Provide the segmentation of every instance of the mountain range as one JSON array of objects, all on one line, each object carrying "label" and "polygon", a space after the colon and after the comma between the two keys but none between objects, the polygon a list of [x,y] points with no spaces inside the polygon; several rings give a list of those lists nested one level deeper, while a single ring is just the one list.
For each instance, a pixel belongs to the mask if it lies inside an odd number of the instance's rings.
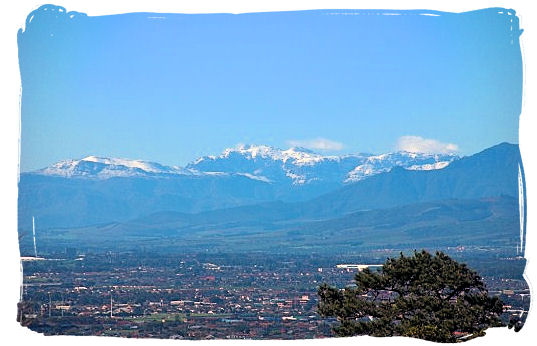
[{"label": "mountain range", "polygon": [[184,168],[145,161],[91,156],[76,160],[72,159],[61,161],[50,166],[30,173],[35,174],[68,178],[107,179],[118,177],[157,177],[223,175],[241,175],[251,179],[265,182],[288,183],[299,185],[314,183],[345,183],[358,181],[373,175],[390,170],[393,166],[399,166],[414,170],[429,170],[443,168],[459,157],[453,154],[438,154],[416,153],[402,151],[379,155],[365,154],[353,154],[341,156],[328,156],[315,153],[308,149],[296,147],[283,150],[264,145],[241,145],[224,150],[219,156],[204,156],[190,163]]},{"label": "mountain range", "polygon": [[39,234],[39,243],[41,247],[60,248],[68,247],[97,249],[101,251],[114,251],[138,248],[152,249],[152,251],[191,252],[205,251],[228,252],[262,251],[272,253],[296,252],[309,253],[333,253],[337,254],[375,249],[409,249],[449,246],[495,246],[503,248],[509,247],[514,254],[518,241],[519,228],[518,199],[508,196],[472,200],[445,200],[412,204],[390,208],[355,212],[333,218],[318,220],[293,219],[292,213],[287,213],[283,202],[277,208],[273,205],[212,211],[195,214],[172,212],[162,212],[125,222],[116,222],[72,228],[57,228],[41,230]]},{"label": "mountain range", "polygon": [[41,226],[79,226],[98,222],[121,221],[163,210],[171,210],[190,213],[274,201],[294,202],[307,200],[389,170],[396,166],[411,170],[429,170],[441,168],[458,159],[456,155],[397,152],[380,155],[358,154],[339,156],[325,156],[302,148],[278,149],[267,146],[242,145],[226,150],[218,156],[204,156],[183,167],[174,167],[146,161],[90,156],[80,159],[65,160],[39,170],[20,174],[19,188],[19,219],[21,225],[27,225],[32,216],[38,216]]},{"label": "mountain range", "polygon": [[[57,246],[90,246],[147,244],[178,248],[186,246],[202,249],[212,248],[297,251],[301,249],[343,249],[349,246],[399,246],[405,245],[510,244],[514,249],[520,229],[518,202],[523,173],[518,145],[503,143],[473,155],[460,158],[404,153],[338,157],[324,156],[300,149],[281,151],[266,147],[241,147],[224,151],[221,155],[203,157],[183,168],[165,166],[147,162],[93,157],[63,162],[35,172],[21,174],[19,186],[19,232],[31,229],[31,219],[34,215],[40,228],[41,240]],[[377,163],[373,173],[354,181],[348,181],[349,174],[362,165]],[[306,177],[298,182],[288,175],[286,169]]]}]

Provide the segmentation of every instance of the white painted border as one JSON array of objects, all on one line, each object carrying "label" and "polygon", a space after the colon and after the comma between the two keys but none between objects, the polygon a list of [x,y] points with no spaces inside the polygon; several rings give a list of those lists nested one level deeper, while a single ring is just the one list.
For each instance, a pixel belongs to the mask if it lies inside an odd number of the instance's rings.
[{"label": "white painted border", "polygon": [[[461,12],[492,7],[502,7],[515,9],[520,19],[520,27],[525,30],[520,39],[524,63],[524,82],[523,109],[520,121],[520,141],[526,179],[528,217],[527,221],[526,254],[527,259],[526,278],[531,287],[529,277],[536,278],[535,250],[537,246],[533,228],[537,223],[536,219],[537,207],[533,204],[537,199],[537,159],[535,154],[536,134],[535,106],[537,53],[537,15],[533,8],[532,1],[524,0],[491,1],[481,0],[454,1],[392,0],[375,1],[323,0],[258,0],[234,0],[220,1],[216,0],[180,1],[153,0],[149,1],[135,0],[126,1],[96,0],[82,2],[73,0],[50,1],[54,4],[65,7],[67,11],[84,12],[91,16],[132,12],[205,13],[225,12],[232,13],[316,9],[426,9],[451,12]],[[18,258],[16,204],[17,197],[19,114],[20,77],[18,66],[16,32],[24,25],[26,17],[30,12],[46,2],[31,0],[23,0],[3,6],[1,25],[2,49],[0,71],[2,86],[1,92],[0,159],[0,212],[1,237],[0,247],[2,270],[0,325],[2,341],[22,344],[59,345],[90,345],[97,342],[104,345],[172,345],[193,343],[197,345],[248,344],[253,341],[181,341],[159,340],[133,340],[117,338],[79,337],[46,337],[19,326],[15,320],[20,278]],[[470,341],[471,345],[496,345],[512,343],[522,344],[537,339],[537,318],[533,306],[525,326],[521,332],[516,334],[506,328],[489,330],[486,337]],[[370,345],[435,345],[425,341],[407,338],[383,338],[359,337],[358,338],[305,340],[288,342],[266,341],[254,341],[254,344],[337,345],[353,345],[361,342]]]}]

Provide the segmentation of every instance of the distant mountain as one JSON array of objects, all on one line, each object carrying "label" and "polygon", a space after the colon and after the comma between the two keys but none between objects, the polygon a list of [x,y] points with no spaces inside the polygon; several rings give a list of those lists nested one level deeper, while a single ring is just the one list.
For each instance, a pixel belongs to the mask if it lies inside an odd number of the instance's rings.
[{"label": "distant mountain", "polygon": [[366,157],[367,159],[348,173],[345,182],[355,182],[380,173],[388,171],[395,167],[401,167],[410,170],[430,170],[441,169],[448,166],[450,163],[458,158],[457,156],[448,154],[430,154],[403,152],[405,151]]},{"label": "distant mountain", "polygon": [[425,171],[411,170],[398,167],[391,170],[343,187],[310,200],[292,203],[275,202],[209,211],[197,214],[178,214],[171,212],[149,215],[137,221],[145,224],[172,223],[176,222],[217,224],[221,225],[229,223],[282,222],[308,222],[339,217],[356,212],[390,208],[414,204],[446,200],[470,200],[506,197],[518,200],[519,192],[519,164],[522,170],[518,145],[502,143],[474,155],[457,160],[444,169]]},{"label": "distant mountain", "polygon": [[[175,173],[167,175],[164,168],[152,168],[158,176],[113,177],[105,179],[76,178],[38,174],[22,174],[19,186],[19,230],[25,245],[30,247],[31,217],[36,216],[40,244],[58,248],[64,246],[129,248],[143,246],[180,249],[186,247],[193,249],[296,251],[352,251],[361,248],[457,246],[461,244],[486,245],[514,248],[521,227],[518,207],[520,158],[518,145],[502,143],[474,155],[457,160],[444,168],[433,170],[415,170],[398,167],[343,186],[317,197],[305,201],[291,202],[277,201],[293,190],[282,188],[285,184],[270,183],[235,173],[211,174]],[[131,163],[120,164],[116,161],[113,165],[142,170]],[[312,184],[297,185],[287,184],[292,188],[303,189]],[[194,167],[186,167],[187,172],[195,171]]]},{"label": "distant mountain", "polygon": [[189,213],[274,200],[280,195],[277,186],[240,175],[174,175],[164,176],[122,176],[105,179],[79,179],[37,174],[20,174],[18,206],[20,228],[31,227],[32,216],[35,216],[40,227],[61,226],[67,227],[114,221],[122,221],[163,210],[175,210]]},{"label": "distant mountain", "polygon": [[89,156],[79,160],[68,160],[62,161],[32,173],[48,176],[53,176],[69,178],[77,178],[106,179],[114,177],[133,177],[150,176],[175,175],[188,175],[193,173],[178,167],[172,167],[166,166],[156,163],[139,160],[133,160],[113,158],[105,158],[93,156]]},{"label": "distant mountain", "polygon": [[387,171],[396,165],[409,169],[426,170],[443,168],[458,157],[456,155],[398,152],[379,155],[363,154],[356,154],[340,156],[325,156],[303,148],[278,149],[268,146],[241,145],[235,148],[226,149],[221,155],[201,157],[183,168],[176,166],[166,166],[158,163],[139,160],[90,156],[76,160],[64,160],[45,168],[30,173],[33,174],[68,178],[105,179],[117,177],[153,177],[221,175],[241,175],[251,179],[269,183],[301,185],[314,184],[340,184],[358,181],[372,175]]},{"label": "distant mountain", "polygon": [[401,152],[391,153],[381,155],[361,154],[353,154],[341,156],[326,156],[315,153],[307,149],[294,147],[286,150],[277,149],[267,146],[242,145],[235,148],[225,150],[220,156],[205,156],[186,166],[187,169],[205,172],[243,173],[253,177],[276,183],[291,183],[295,185],[316,184],[340,184],[358,181],[370,176],[387,171],[396,166],[419,170],[426,170],[442,168],[459,157],[448,154],[432,154]]},{"label": "distant mountain", "polygon": [[404,169],[400,167],[393,168],[389,172],[381,173],[354,184],[348,185],[307,202],[301,204],[301,208],[319,216],[328,215],[338,215],[359,210],[385,208],[429,201],[452,199],[473,199],[506,195],[519,198],[519,170],[522,166],[518,145],[502,143],[471,156],[459,159],[442,169],[425,171]]},{"label": "distant mountain", "polygon": [[[40,245],[50,249],[62,249],[66,246],[103,251],[129,250],[143,247],[166,251],[210,251],[231,252],[264,251],[287,253],[291,252],[322,253],[343,253],[363,250],[394,248],[400,249],[435,248],[447,246],[497,246],[515,253],[519,234],[518,199],[505,196],[473,200],[457,199],[420,203],[384,209],[357,212],[335,218],[318,221],[279,221],[273,212],[279,210],[279,215],[287,213],[284,203],[279,203],[217,211],[213,211],[196,214],[185,214],[174,212],[160,212],[147,217],[123,223],[111,223],[78,228],[52,229],[41,231]],[[31,249],[31,239],[25,239],[25,248]]]},{"label": "distant mountain", "polygon": [[[299,148],[280,150],[264,146],[244,146],[224,151],[221,155],[200,158],[184,168],[170,167],[142,161],[98,158],[92,157],[64,162],[36,172],[21,174],[19,189],[19,215],[20,227],[28,228],[32,216],[36,216],[42,227],[71,227],[103,222],[120,222],[164,211],[170,211],[189,214],[222,209],[222,218],[231,217],[235,212],[264,218],[287,220],[320,220],[362,210],[385,208],[429,201],[452,199],[472,199],[505,195],[518,197],[518,169],[520,154],[517,145],[503,143],[477,154],[447,163],[443,161],[451,156],[399,153],[380,155],[350,155],[342,157],[324,156]],[[258,203],[264,203],[262,209],[257,208]]]}]

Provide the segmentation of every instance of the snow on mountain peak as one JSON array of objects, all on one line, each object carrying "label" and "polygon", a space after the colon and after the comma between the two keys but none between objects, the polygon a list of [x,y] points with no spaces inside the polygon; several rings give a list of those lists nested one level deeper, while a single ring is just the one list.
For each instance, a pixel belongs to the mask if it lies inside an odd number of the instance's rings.
[{"label": "snow on mountain peak", "polygon": [[238,153],[245,156],[252,158],[260,157],[265,158],[274,158],[278,156],[278,150],[272,147],[264,145],[250,145],[240,144],[233,148],[229,148],[224,150],[220,157],[229,157],[233,153]]},{"label": "snow on mountain peak", "polygon": [[276,161],[280,161],[284,163],[291,161],[297,165],[311,165],[323,160],[337,160],[338,156],[324,156],[307,149],[299,147],[294,147],[284,150],[265,145],[252,145],[240,144],[233,148],[229,148],[224,150],[220,156],[208,156],[198,159],[194,164],[200,163],[204,159],[216,160],[219,159],[230,158],[233,154],[237,154],[249,159],[270,159]]},{"label": "snow on mountain peak", "polygon": [[134,160],[118,158],[109,158],[94,156],[88,156],[78,160],[64,160],[38,171],[39,174],[64,177],[79,177],[104,179],[114,177],[147,176],[152,175],[175,174],[189,174],[189,172],[177,167],[166,166],[156,163],[140,160]]},{"label": "snow on mountain peak", "polygon": [[345,181],[348,183],[359,181],[376,174],[388,171],[395,167],[400,167],[411,170],[426,170],[441,169],[446,167],[454,160],[459,157],[453,154],[428,154],[403,151],[395,152],[372,156],[368,157],[366,161],[349,172]]},{"label": "snow on mountain peak", "polygon": [[388,171],[395,167],[401,167],[412,170],[423,170],[442,169],[458,157],[450,154],[425,154],[405,152],[395,152],[378,155],[356,154],[337,156],[322,155],[301,147],[294,147],[284,150],[265,145],[240,145],[226,149],[218,156],[204,156],[187,165],[185,169],[173,166],[167,166],[148,161],[94,156],[88,156],[78,160],[65,160],[38,171],[36,173],[46,175],[66,177],[77,177],[99,179],[106,179],[114,177],[143,177],[189,175],[201,176],[240,175],[255,180],[271,183],[291,183],[295,185],[305,185],[313,182],[352,183],[376,174]]},{"label": "snow on mountain peak", "polygon": [[120,166],[135,169],[139,169],[146,172],[153,173],[174,173],[178,170],[174,167],[164,166],[156,163],[140,160],[134,160],[118,158],[105,158],[94,156],[89,156],[79,160],[81,161],[99,163],[107,165]]}]

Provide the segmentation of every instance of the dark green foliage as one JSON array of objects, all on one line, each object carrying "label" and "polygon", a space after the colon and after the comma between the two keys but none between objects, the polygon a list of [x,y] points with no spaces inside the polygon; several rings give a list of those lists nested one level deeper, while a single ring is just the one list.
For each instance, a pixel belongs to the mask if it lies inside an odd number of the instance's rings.
[{"label": "dark green foliage", "polygon": [[516,316],[517,317],[511,317],[507,325],[509,329],[512,329],[514,326],[514,331],[517,332],[518,332],[522,329],[523,323],[522,319],[520,317]]},{"label": "dark green foliage", "polygon": [[334,330],[338,336],[366,335],[379,336],[409,336],[439,342],[453,342],[483,335],[488,327],[501,325],[499,317],[503,310],[503,304],[498,297],[489,297],[488,292],[480,276],[464,264],[456,262],[442,252],[437,252],[434,256],[425,251],[421,251],[409,256],[388,259],[380,272],[372,272],[368,268],[355,275],[356,287],[338,289],[324,284],[319,287],[320,302],[318,308],[320,315],[326,317],[336,317],[340,323]]}]

